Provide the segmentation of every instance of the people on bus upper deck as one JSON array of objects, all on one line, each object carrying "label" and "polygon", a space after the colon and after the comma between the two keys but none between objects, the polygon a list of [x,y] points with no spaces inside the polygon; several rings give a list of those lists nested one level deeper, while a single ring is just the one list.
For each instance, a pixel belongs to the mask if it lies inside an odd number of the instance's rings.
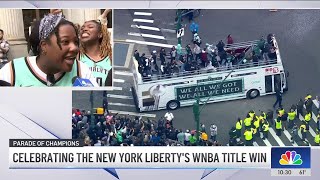
[{"label": "people on bus upper deck", "polygon": [[201,52],[200,59],[201,57],[201,62],[203,67],[207,67],[208,63],[208,56],[207,58],[208,54],[206,51],[206,48],[204,48]]},{"label": "people on bus upper deck", "polygon": [[272,33],[268,34],[267,39],[268,44],[273,44],[273,39],[274,35],[275,34]]},{"label": "people on bus upper deck", "polygon": [[161,47],[160,52],[160,59],[162,66],[166,61],[166,53],[165,48]]},{"label": "people on bus upper deck", "polygon": [[277,57],[276,52],[276,47],[273,47],[273,45],[270,49],[269,53],[268,54],[269,59],[275,61],[276,61]]},{"label": "people on bus upper deck", "polygon": [[227,37],[227,44],[233,44],[234,42],[232,37],[230,33]]},{"label": "people on bus upper deck", "polygon": [[266,39],[265,41],[264,36],[261,36],[261,37],[257,44],[260,49],[263,50],[264,46],[266,42]]},{"label": "people on bus upper deck", "polygon": [[224,50],[225,45],[221,39],[216,46],[219,52],[223,52]]},{"label": "people on bus upper deck", "polygon": [[135,50],[134,52],[134,56],[138,63],[140,62],[140,55],[138,51],[139,50]]},{"label": "people on bus upper deck", "polygon": [[193,43],[198,45],[199,47],[201,44],[201,39],[198,33],[195,33],[193,39]]},{"label": "people on bus upper deck", "polygon": [[174,45],[171,49],[170,54],[171,58],[171,62],[175,61],[176,59],[177,52],[175,47]]},{"label": "people on bus upper deck", "polygon": [[252,61],[254,66],[258,66],[259,58],[256,54],[256,53],[254,50],[252,53]]}]

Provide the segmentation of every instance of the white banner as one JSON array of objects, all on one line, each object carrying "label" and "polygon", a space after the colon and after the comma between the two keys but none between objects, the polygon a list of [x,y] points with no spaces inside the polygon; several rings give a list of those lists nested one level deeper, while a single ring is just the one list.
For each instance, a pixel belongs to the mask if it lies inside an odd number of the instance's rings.
[{"label": "white banner", "polygon": [[197,147],[118,147],[99,147],[46,147],[42,148],[36,147],[9,147],[9,163],[10,168],[270,168],[271,162],[271,147],[205,147],[201,146]]}]

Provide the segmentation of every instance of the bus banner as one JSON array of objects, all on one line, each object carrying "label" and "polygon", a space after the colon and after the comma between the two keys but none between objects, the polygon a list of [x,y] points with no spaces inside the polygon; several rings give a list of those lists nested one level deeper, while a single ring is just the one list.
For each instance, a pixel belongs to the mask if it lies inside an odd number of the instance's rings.
[{"label": "bus banner", "polygon": [[175,93],[176,91],[176,96],[177,100],[182,101],[187,100],[194,99],[198,97],[203,98],[211,96],[219,96],[228,95],[232,94],[243,93],[243,79],[238,79],[236,80],[226,81],[221,84],[221,82],[211,83],[192,86],[181,87],[177,87]]}]

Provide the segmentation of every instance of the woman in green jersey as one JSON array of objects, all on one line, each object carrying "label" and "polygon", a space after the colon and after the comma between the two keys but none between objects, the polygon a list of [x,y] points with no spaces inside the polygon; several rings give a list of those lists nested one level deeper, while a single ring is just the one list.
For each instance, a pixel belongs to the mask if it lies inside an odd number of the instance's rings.
[{"label": "woman in green jersey", "polygon": [[112,50],[110,40],[110,34],[107,28],[107,22],[103,22],[103,20],[107,15],[110,10],[106,10],[103,14],[103,18],[99,20],[94,20],[86,21],[81,28],[80,33],[80,53],[79,57],[80,61],[86,64],[92,72],[96,78],[96,82],[101,86],[112,86],[112,60],[111,62],[112,54]]},{"label": "woman in green jersey", "polygon": [[33,56],[23,57],[15,59],[9,63],[0,70],[0,79],[11,84],[11,86],[26,87],[67,86],[72,86],[74,79],[79,78],[89,79],[95,86],[99,86],[95,83],[95,79],[88,67],[83,63],[76,60],[77,55],[79,52],[79,43],[78,34],[73,23],[66,20],[61,13],[56,14],[51,14],[47,15],[39,22],[35,25],[30,36],[29,42],[32,48]]}]

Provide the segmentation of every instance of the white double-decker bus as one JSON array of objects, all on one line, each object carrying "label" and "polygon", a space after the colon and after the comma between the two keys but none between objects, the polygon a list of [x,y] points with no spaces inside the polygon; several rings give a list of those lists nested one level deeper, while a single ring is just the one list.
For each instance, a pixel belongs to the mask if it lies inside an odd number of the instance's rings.
[{"label": "white double-decker bus", "polygon": [[[208,103],[226,101],[246,98],[253,99],[257,97],[272,94],[279,90],[283,92],[288,89],[287,76],[283,66],[278,45],[275,37],[273,37],[272,46],[275,47],[275,59],[264,61],[260,61],[257,63],[249,62],[233,65],[232,69],[224,67],[220,67],[213,69],[204,69],[191,72],[182,72],[174,74],[169,77],[163,76],[143,77],[138,71],[138,66],[137,61],[133,59],[132,68],[134,83],[132,90],[134,98],[138,111],[149,111],[165,109],[173,110],[183,106],[187,106],[192,105],[198,97],[202,102],[209,99]],[[257,46],[258,41],[248,41],[229,45],[224,49],[227,51],[245,51],[248,53],[253,50],[253,47]]]}]

